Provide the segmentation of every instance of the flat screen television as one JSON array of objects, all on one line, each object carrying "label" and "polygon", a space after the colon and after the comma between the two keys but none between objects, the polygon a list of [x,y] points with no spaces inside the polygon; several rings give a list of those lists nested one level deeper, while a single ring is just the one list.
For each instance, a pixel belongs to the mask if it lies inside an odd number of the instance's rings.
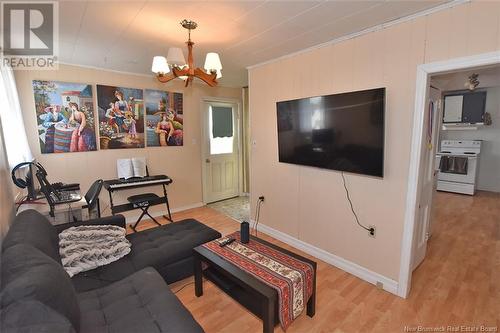
[{"label": "flat screen television", "polygon": [[277,118],[279,161],[281,162],[349,172],[379,177],[383,177],[384,165],[384,127],[385,105],[385,88],[374,89],[277,102]]}]

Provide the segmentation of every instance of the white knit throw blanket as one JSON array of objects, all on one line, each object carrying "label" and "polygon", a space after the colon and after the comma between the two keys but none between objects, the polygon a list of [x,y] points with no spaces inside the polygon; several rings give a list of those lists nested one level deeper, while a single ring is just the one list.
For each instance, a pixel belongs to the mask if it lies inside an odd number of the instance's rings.
[{"label": "white knit throw blanket", "polygon": [[126,229],[117,226],[107,225],[87,225],[68,228],[59,234],[59,251],[64,269],[66,270],[70,277],[81,272],[90,270],[113,262],[123,257],[129,253],[131,249],[131,244],[125,237],[126,233]]}]

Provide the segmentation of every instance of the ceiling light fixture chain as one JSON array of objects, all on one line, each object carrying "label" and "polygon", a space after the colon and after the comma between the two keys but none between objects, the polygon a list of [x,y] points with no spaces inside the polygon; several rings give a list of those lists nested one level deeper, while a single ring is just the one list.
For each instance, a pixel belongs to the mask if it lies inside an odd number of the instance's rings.
[{"label": "ceiling light fixture chain", "polygon": [[188,42],[191,42],[191,30],[192,30],[196,29],[198,25],[197,26],[197,22],[185,19],[179,23],[184,28],[188,30]]}]

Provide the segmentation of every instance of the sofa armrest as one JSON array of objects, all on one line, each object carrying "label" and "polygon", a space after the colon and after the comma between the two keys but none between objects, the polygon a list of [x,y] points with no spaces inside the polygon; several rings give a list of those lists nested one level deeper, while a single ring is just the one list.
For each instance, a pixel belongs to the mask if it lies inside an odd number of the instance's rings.
[{"label": "sofa armrest", "polygon": [[84,221],[80,221],[61,224],[55,226],[57,233],[60,233],[66,229],[73,227],[85,225],[112,225],[121,227],[126,228],[125,216],[118,214],[120,215],[115,215],[111,216],[88,220]]}]

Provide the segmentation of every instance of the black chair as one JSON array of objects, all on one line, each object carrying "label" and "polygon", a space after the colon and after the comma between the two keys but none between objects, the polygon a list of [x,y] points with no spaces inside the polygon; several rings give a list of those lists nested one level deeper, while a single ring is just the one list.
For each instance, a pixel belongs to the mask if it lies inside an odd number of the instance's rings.
[{"label": "black chair", "polygon": [[82,207],[83,208],[88,208],[89,214],[89,218],[91,218],[92,212],[96,207],[97,209],[97,217],[100,218],[101,216],[99,199],[99,195],[101,191],[103,184],[103,180],[101,179],[97,179],[91,186],[85,195],[85,199],[87,203],[88,204]]}]

